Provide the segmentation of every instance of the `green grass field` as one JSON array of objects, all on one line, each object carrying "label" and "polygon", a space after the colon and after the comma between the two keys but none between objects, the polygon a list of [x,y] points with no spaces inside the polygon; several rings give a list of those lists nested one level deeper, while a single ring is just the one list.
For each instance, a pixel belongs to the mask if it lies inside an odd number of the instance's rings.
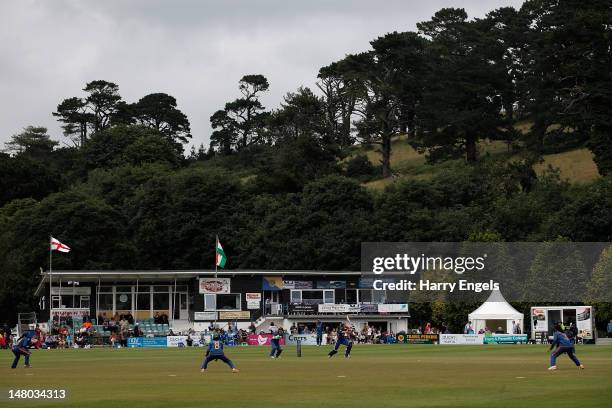
[{"label": "green grass field", "polygon": [[[281,360],[267,359],[268,348],[248,347],[228,348],[227,354],[240,369],[241,373],[233,374],[222,362],[213,362],[205,374],[199,372],[204,349],[133,349],[37,350],[32,353],[32,369],[9,369],[12,353],[3,350],[0,374],[1,406],[98,407],[202,407],[206,406],[257,407],[441,407],[446,406],[485,407],[534,406],[576,407],[609,406],[612,399],[612,346],[577,346],[577,355],[586,366],[586,370],[578,370],[565,355],[559,358],[557,372],[547,372],[548,359],[547,346],[537,345],[441,346],[430,345],[355,345],[351,359],[346,360],[340,354],[330,361],[326,355],[330,347],[303,347],[303,358],[297,358],[294,347],[287,346]],[[69,398],[63,402],[6,402],[7,389],[57,388],[68,390]]]}]

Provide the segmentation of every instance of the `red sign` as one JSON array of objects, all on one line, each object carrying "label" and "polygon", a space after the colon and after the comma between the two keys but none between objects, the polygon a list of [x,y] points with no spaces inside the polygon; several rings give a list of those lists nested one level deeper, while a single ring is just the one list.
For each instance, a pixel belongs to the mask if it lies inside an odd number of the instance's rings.
[{"label": "red sign", "polygon": [[214,294],[219,293],[223,293],[225,294],[230,293],[230,278],[200,278],[199,283],[199,292],[204,294],[207,293],[212,293]]},{"label": "red sign", "polygon": [[204,283],[204,286],[203,284],[205,290],[211,292],[219,292],[223,291],[224,287],[223,283],[220,281],[209,281]]},{"label": "red sign", "polygon": [[[249,334],[248,337],[247,341],[248,345],[253,346],[258,346],[269,345],[271,344],[272,334]],[[285,341],[283,336],[280,339],[280,343],[281,345],[285,345]]]}]

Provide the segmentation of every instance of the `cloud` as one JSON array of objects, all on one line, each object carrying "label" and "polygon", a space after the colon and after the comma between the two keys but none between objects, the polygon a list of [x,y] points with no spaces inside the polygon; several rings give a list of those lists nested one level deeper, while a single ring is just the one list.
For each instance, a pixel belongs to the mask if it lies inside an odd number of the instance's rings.
[{"label": "cloud", "polygon": [[414,30],[416,22],[425,20],[441,8],[461,4],[471,17],[478,17],[495,8],[508,5],[519,8],[521,0],[476,1],[434,0],[428,2],[395,0],[382,2],[359,0],[268,1],[130,0],[58,0],[53,2],[41,0],[3,0],[0,4],[0,101],[0,146],[23,127],[30,125],[46,125],[54,138],[62,139],[59,125],[51,113],[64,98],[79,95],[86,82],[101,78],[117,83],[124,99],[131,103],[151,92],[166,92],[176,97],[180,108],[190,118],[195,144],[208,143],[210,133],[209,116],[238,95],[237,82],[244,74],[261,73],[267,77],[272,87],[262,101],[269,108],[277,107],[283,95],[302,85],[313,88],[319,68],[341,58],[346,54],[369,49],[369,41],[388,32]]}]

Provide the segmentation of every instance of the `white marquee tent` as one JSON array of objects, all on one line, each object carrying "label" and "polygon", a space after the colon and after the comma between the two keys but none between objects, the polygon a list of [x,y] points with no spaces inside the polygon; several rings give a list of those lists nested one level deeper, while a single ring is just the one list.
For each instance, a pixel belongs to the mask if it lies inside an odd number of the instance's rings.
[{"label": "white marquee tent", "polygon": [[522,334],[524,328],[523,323],[524,315],[511,306],[504,298],[500,291],[494,289],[486,301],[478,308],[468,315],[469,321],[471,321],[476,334],[482,329],[488,328],[494,333],[500,326],[506,333],[513,334],[513,320],[518,324]]}]

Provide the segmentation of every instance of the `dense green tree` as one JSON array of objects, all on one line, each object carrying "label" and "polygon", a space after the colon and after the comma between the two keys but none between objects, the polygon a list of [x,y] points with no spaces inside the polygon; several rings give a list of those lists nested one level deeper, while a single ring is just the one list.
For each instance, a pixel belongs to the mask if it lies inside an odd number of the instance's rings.
[{"label": "dense green tree", "polygon": [[308,136],[323,139],[328,143],[334,141],[327,137],[325,124],[325,107],[322,99],[317,96],[308,88],[301,87],[294,93],[288,93],[281,104],[281,108],[271,113],[268,123],[269,132],[270,130],[272,139],[276,141],[282,141],[288,139],[295,139],[302,136]]},{"label": "dense green tree", "polygon": [[[492,198],[491,209],[489,216],[490,225],[492,229],[499,231],[506,241],[520,241],[524,240],[535,241],[543,240],[548,236],[543,227],[551,216],[564,207],[568,198],[566,193],[567,185],[553,178],[542,178],[538,182],[530,193],[522,191],[505,198]],[[557,236],[551,236],[552,240]]]},{"label": "dense green tree", "polygon": [[593,269],[590,282],[588,283],[586,297],[584,300],[585,304],[592,305],[595,309],[596,327],[604,331],[612,315],[612,246],[609,246],[602,251],[599,259]]},{"label": "dense green tree", "polygon": [[223,155],[227,155],[231,154],[232,150],[236,145],[237,141],[237,130],[235,121],[231,118],[225,110],[217,110],[210,118],[211,125],[214,130],[211,136],[210,147]]},{"label": "dense green tree", "polygon": [[205,148],[203,142],[196,148],[195,144],[191,146],[190,152],[187,158],[187,162],[195,162],[208,160],[214,156],[214,150]]},{"label": "dense green tree", "polygon": [[422,151],[426,151],[431,161],[464,156],[469,163],[478,159],[477,143],[479,139],[500,137],[499,126],[501,121],[502,102],[499,92],[504,86],[504,67],[494,61],[495,48],[490,45],[496,40],[490,36],[484,35],[478,22],[468,21],[466,12],[462,9],[454,9],[446,8],[439,11],[428,21],[417,24],[419,31],[432,40],[428,50],[428,72],[418,115],[421,128],[413,144]]},{"label": "dense green tree", "polygon": [[63,123],[62,127],[65,135],[71,137],[77,144],[82,146],[87,139],[89,125],[92,120],[92,114],[88,111],[86,102],[82,98],[72,97],[62,101],[57,107],[56,112],[53,112],[53,116],[60,118],[58,120]]},{"label": "dense green tree", "polygon": [[598,181],[589,186],[575,188],[571,197],[567,200],[566,204],[554,212],[544,227],[547,231],[547,236],[551,238],[562,236],[576,242],[612,242],[612,217],[609,212],[612,207],[612,181],[609,177]]},{"label": "dense green tree", "polygon": [[130,243],[125,241],[125,222],[121,214],[100,200],[74,190],[50,195],[39,202],[32,200],[17,200],[0,209],[0,256],[3,266],[1,274],[5,286],[0,287],[0,303],[8,308],[3,311],[3,317],[15,319],[16,313],[37,310],[33,294],[40,277],[39,268],[47,269],[49,260],[49,235],[53,235],[71,246],[72,252],[54,257],[54,269],[117,269],[134,267],[134,252]]},{"label": "dense green tree", "polygon": [[179,143],[187,143],[191,137],[190,130],[190,124],[186,115],[177,108],[177,103],[175,98],[165,93],[154,93],[145,96],[132,106],[133,114],[138,123],[152,128],[164,135],[172,141]]},{"label": "dense green tree", "polygon": [[583,260],[578,250],[568,242],[558,241],[556,242],[548,242],[540,244],[539,251],[536,255],[527,274],[523,291],[523,301],[530,302],[571,302],[584,297],[588,280],[588,274]]},{"label": "dense green tree", "polygon": [[44,156],[48,156],[59,143],[56,141],[51,139],[47,132],[47,128],[44,127],[28,126],[21,133],[13,135],[10,141],[5,143],[6,148],[7,151],[19,154],[26,154],[32,157],[44,158]]},{"label": "dense green tree", "polygon": [[372,52],[347,56],[342,65],[345,67],[344,75],[362,84],[362,92],[359,96],[359,105],[357,109],[361,116],[356,125],[360,138],[367,143],[375,143],[380,144],[382,172],[383,177],[391,177],[391,138],[409,123],[413,123],[416,106],[420,97],[420,82],[422,67],[421,65],[426,41],[415,33],[401,33],[393,32],[371,42]]},{"label": "dense green tree", "polygon": [[[138,250],[137,260],[141,267],[160,269],[209,268],[214,266],[214,257],[204,248],[214,248],[215,235],[223,236],[224,242],[232,242],[231,235],[235,234],[230,221],[234,216],[241,201],[246,198],[239,182],[232,176],[224,172],[206,172],[196,167],[153,178],[144,183],[131,202],[129,227],[132,235],[132,240]],[[225,249],[231,254],[232,245]]]},{"label": "dense green tree", "polygon": [[84,90],[88,95],[86,101],[90,109],[93,116],[93,130],[98,131],[109,127],[113,116],[117,111],[117,106],[121,99],[119,92],[119,87],[114,83],[102,80],[96,80],[86,84]]},{"label": "dense green tree", "polygon": [[227,154],[227,146],[230,142],[236,150],[241,150],[251,145],[265,143],[264,126],[268,114],[259,99],[262,93],[267,91],[269,87],[268,80],[262,75],[244,75],[239,82],[239,89],[243,96],[231,102],[226,103],[224,110],[216,113],[211,118],[211,124],[215,132],[210,140],[215,140],[211,146],[221,148],[224,154]]},{"label": "dense green tree", "polygon": [[608,246],[602,251],[598,261],[593,270],[590,281],[587,288],[587,294],[586,299],[591,302],[612,302],[612,246]]},{"label": "dense green tree", "polygon": [[279,196],[259,196],[243,210],[244,227],[235,229],[239,232],[239,261],[241,267],[250,268],[342,270],[359,270],[361,242],[370,240],[372,228],[371,217],[373,202],[371,195],[355,181],[336,176],[328,176],[306,184],[302,193]]},{"label": "dense green tree", "polygon": [[612,33],[609,22],[612,18],[609,2],[602,0],[583,2],[576,0],[529,0],[523,5],[521,12],[527,16],[530,28],[529,35],[530,52],[524,62],[528,71],[525,99],[534,121],[534,130],[537,134],[536,140],[541,144],[548,126],[552,124],[560,125],[555,133],[576,134],[583,138],[591,138],[590,146],[595,154],[601,174],[607,174],[610,167],[610,136],[612,128],[609,113],[612,102],[612,75],[609,68],[612,64],[610,45]]},{"label": "dense green tree", "polygon": [[308,260],[307,269],[326,270],[360,270],[361,243],[369,241],[373,238],[372,218],[373,200],[369,193],[355,181],[336,176],[330,176],[315,181],[306,185],[302,194],[301,209],[302,223],[305,229],[299,236],[307,245],[308,252],[304,253],[304,259]]},{"label": "dense green tree", "polygon": [[173,165],[178,165],[181,159],[177,153],[173,142],[157,130],[139,125],[119,125],[94,134],[87,142],[83,148],[83,155],[89,168],[106,168],[129,164],[139,164],[161,162]]},{"label": "dense green tree", "polygon": [[495,94],[500,98],[501,115],[498,135],[490,135],[491,138],[497,138],[505,141],[509,148],[518,146],[522,138],[520,132],[514,127],[517,122],[525,119],[524,107],[521,103],[521,94],[529,89],[520,87],[526,85],[525,80],[527,72],[525,62],[527,58],[529,47],[528,37],[529,27],[528,20],[524,14],[511,7],[503,7],[489,12],[484,19],[475,19],[475,24],[482,37],[482,42],[485,43],[487,58],[493,63],[495,74],[499,79],[491,84],[496,87]]},{"label": "dense green tree", "polygon": [[347,177],[357,178],[363,181],[367,181],[376,174],[376,170],[369,159],[366,155],[362,154],[355,156],[346,161],[345,173]]},{"label": "dense green tree", "polygon": [[321,141],[309,136],[301,136],[294,140],[283,143],[273,147],[272,152],[267,162],[258,169],[255,184],[257,190],[272,193],[300,192],[306,183],[313,180],[337,171],[336,156],[326,148]]},{"label": "dense green tree", "polygon": [[60,175],[48,166],[41,162],[26,155],[20,155],[16,157],[11,157],[5,154],[0,153],[0,207],[14,199],[28,198],[41,199],[51,193],[58,191],[63,182]]},{"label": "dense green tree", "polygon": [[377,199],[377,217],[378,239],[384,241],[404,241],[408,242],[425,241],[462,241],[468,238],[472,232],[482,228],[486,221],[482,216],[482,209],[477,200],[482,194],[483,185],[479,182],[477,173],[470,171],[466,173],[449,173],[441,175],[431,181],[414,180],[398,182],[388,187],[383,195]]},{"label": "dense green tree", "polygon": [[356,110],[356,106],[359,95],[363,92],[363,87],[361,81],[357,78],[345,75],[346,67],[342,60],[329,65],[320,69],[318,76],[318,81],[316,85],[323,94],[323,98],[325,113],[325,126],[327,135],[332,135],[336,144],[342,147],[351,146],[354,142],[354,138],[351,133],[351,129],[352,117]]},{"label": "dense green tree", "polygon": [[118,85],[104,80],[96,80],[87,83],[83,90],[88,95],[84,98],[73,97],[63,100],[58,106],[56,112],[53,113],[63,125],[64,133],[68,136],[75,136],[81,147],[87,141],[88,130],[95,132],[108,128],[112,123],[114,115],[118,112],[121,100]]}]

